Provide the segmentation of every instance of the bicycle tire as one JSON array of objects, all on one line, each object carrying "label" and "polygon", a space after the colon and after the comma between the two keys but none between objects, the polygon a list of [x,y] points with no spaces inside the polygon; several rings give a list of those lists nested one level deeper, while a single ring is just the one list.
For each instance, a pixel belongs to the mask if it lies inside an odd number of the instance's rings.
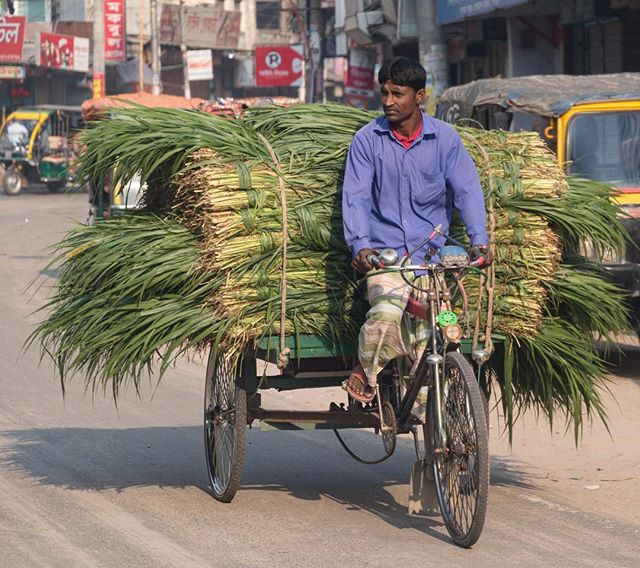
[{"label": "bicycle tire", "polygon": [[475,378],[472,366],[461,353],[447,353],[443,370],[442,416],[446,438],[444,451],[436,451],[441,446],[440,437],[435,427],[436,400],[435,391],[431,390],[428,405],[428,446],[432,459],[432,467],[438,500],[443,520],[451,539],[461,547],[470,548],[479,538],[484,525],[488,496],[490,471],[488,441],[488,432],[483,397]]},{"label": "bicycle tire", "polygon": [[237,384],[237,367],[233,366],[228,358],[221,354],[214,360],[213,348],[208,360],[205,388],[204,422],[205,453],[209,480],[213,497],[220,502],[228,503],[233,499],[239,487],[244,463],[247,423],[247,400],[246,391]]}]

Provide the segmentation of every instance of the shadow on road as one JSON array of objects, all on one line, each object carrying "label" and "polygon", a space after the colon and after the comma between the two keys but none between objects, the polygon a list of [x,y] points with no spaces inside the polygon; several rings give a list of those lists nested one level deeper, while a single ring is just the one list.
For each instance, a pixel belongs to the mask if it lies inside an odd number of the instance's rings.
[{"label": "shadow on road", "polygon": [[[39,484],[56,486],[74,490],[111,490],[124,491],[132,488],[149,486],[185,488],[195,487],[208,492],[201,427],[155,427],[120,429],[63,428],[17,430],[0,433],[0,469],[33,478]],[[412,441],[400,438],[395,454],[388,461],[376,466],[367,466],[356,463],[339,448],[331,432],[321,431],[306,433],[264,433],[253,430],[248,435],[247,457],[240,494],[246,492],[282,492],[294,498],[309,501],[328,499],[343,506],[347,510],[360,510],[368,512],[395,527],[414,529],[448,541],[441,531],[442,525],[439,515],[408,516],[407,511],[409,471],[415,459]],[[492,485],[532,487],[535,480],[521,470],[518,462],[503,459],[492,462]],[[367,432],[354,431],[349,433],[354,448],[371,458],[382,454],[383,450],[378,438]]]},{"label": "shadow on road", "polygon": [[624,345],[620,353],[616,352],[602,353],[607,365],[607,371],[611,374],[635,380],[640,383],[640,347],[631,345]]}]

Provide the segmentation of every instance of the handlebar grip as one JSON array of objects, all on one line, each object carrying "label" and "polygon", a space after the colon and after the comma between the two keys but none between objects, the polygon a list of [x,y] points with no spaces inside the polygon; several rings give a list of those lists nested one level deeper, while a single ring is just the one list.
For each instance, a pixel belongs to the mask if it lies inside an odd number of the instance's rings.
[{"label": "handlebar grip", "polygon": [[469,266],[477,268],[482,268],[485,264],[487,260],[486,256],[482,255],[477,258],[469,263]]},{"label": "handlebar grip", "polygon": [[376,268],[380,268],[384,265],[383,264],[380,258],[375,254],[371,253],[366,258],[368,263],[372,266]]}]

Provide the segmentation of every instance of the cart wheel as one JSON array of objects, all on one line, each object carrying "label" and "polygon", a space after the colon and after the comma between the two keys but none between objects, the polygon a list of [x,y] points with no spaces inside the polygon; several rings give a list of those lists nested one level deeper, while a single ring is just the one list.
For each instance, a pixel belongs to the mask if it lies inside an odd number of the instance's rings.
[{"label": "cart wheel", "polygon": [[394,409],[390,402],[387,401],[382,404],[382,415],[385,425],[389,429],[386,431],[381,433],[382,435],[383,445],[386,453],[389,457],[395,450],[398,430],[397,425],[397,421]]},{"label": "cart wheel", "polygon": [[238,377],[238,367],[225,355],[220,353],[214,362],[214,351],[212,347],[209,357],[206,377],[204,415],[205,452],[210,483],[214,499],[227,503],[231,501],[239,487],[244,461],[247,421],[247,404],[246,391],[239,387],[236,381]]},{"label": "cart wheel", "polygon": [[14,166],[10,166],[6,171],[3,178],[2,183],[3,188],[6,194],[11,196],[18,195],[21,191],[23,187],[23,177],[20,171]]},{"label": "cart wheel", "polygon": [[438,500],[445,525],[453,541],[462,547],[471,547],[479,538],[483,528],[487,504],[489,481],[489,466],[488,433],[482,394],[476,381],[471,364],[459,353],[448,353],[443,368],[444,384],[441,403],[443,428],[446,439],[443,444],[435,427],[436,399],[434,391],[429,392],[427,450],[431,455],[433,472]]}]

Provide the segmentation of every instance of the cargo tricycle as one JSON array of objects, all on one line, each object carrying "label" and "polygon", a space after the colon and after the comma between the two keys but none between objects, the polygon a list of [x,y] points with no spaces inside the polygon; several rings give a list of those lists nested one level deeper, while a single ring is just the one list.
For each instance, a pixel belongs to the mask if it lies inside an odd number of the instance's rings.
[{"label": "cargo tricycle", "polygon": [[[204,417],[205,451],[210,483],[214,499],[230,503],[239,488],[244,459],[247,427],[259,420],[263,429],[288,430],[333,429],[345,450],[361,463],[379,463],[393,454],[398,434],[413,434],[418,461],[412,473],[422,501],[431,509],[438,507],[452,540],[460,546],[470,547],[478,540],[484,524],[489,483],[488,406],[478,381],[487,369],[492,349],[463,337],[462,321],[451,309],[456,293],[463,297],[463,314],[468,307],[463,282],[464,274],[478,269],[461,247],[444,247],[441,252],[421,265],[411,265],[408,260],[380,266],[380,270],[399,271],[417,293],[409,301],[407,308],[410,318],[428,320],[433,331],[423,352],[416,360],[397,359],[379,375],[373,402],[364,404],[348,396],[345,403],[332,403],[327,411],[270,410],[262,407],[260,391],[266,389],[288,390],[340,386],[349,375],[357,359],[356,343],[337,342],[328,338],[308,335],[265,337],[238,357],[231,357],[219,348],[211,347],[206,374]],[[338,431],[346,428],[370,428],[382,438],[381,458],[366,461],[350,449]],[[279,364],[279,374],[269,376],[263,371],[265,363]],[[421,399],[427,413],[420,419],[414,410]],[[492,342],[496,352],[502,350],[501,338],[494,336]],[[282,364],[283,352],[287,355],[288,363]],[[412,279],[417,270],[425,275]]]}]

